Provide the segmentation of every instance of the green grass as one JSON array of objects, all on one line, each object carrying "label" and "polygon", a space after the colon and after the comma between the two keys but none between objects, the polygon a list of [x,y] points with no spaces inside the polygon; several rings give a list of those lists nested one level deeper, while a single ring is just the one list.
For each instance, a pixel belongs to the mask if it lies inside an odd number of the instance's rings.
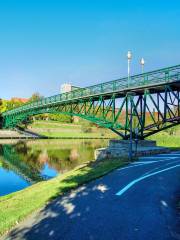
[{"label": "green grass", "polygon": [[[114,133],[108,129],[100,128],[95,127],[97,126],[90,126],[75,124],[71,124],[65,123],[67,124],[57,122],[47,121],[35,121],[29,126],[31,131],[38,133],[38,134],[53,138],[101,138],[117,138],[118,136]],[[85,132],[84,129],[86,130],[87,128],[88,132]]]},{"label": "green grass", "polygon": [[67,138],[113,138],[113,135],[111,134],[104,134],[100,132],[85,133],[81,132],[41,132],[41,136],[42,135],[54,138],[58,137]]},{"label": "green grass", "polygon": [[160,146],[174,148],[180,148],[180,136],[174,135],[170,135],[166,133],[159,133],[155,135],[154,135],[148,138],[154,140],[158,141],[157,142],[157,145]]},{"label": "green grass", "polygon": [[70,123],[68,124],[69,123],[65,124],[56,122],[49,121],[45,122],[47,121],[38,122],[40,121],[36,122],[35,122],[32,124],[31,125],[32,128],[57,128],[61,127],[59,128],[64,128],[66,129],[67,127],[73,129],[77,129],[81,128],[81,125],[71,124]]},{"label": "green grass", "polygon": [[[75,124],[69,123],[62,123],[54,121],[39,121],[39,120],[34,122],[30,125],[33,131],[46,136],[53,138],[106,138],[118,138],[118,136],[108,129],[103,128],[91,127],[91,132],[86,132],[86,133],[82,131],[82,123]],[[178,135],[169,135],[168,132],[163,131],[152,136],[148,138],[157,141],[157,145],[167,147],[176,148],[180,148],[180,136]],[[179,128],[176,130],[176,134],[178,134]]]},{"label": "green grass", "polygon": [[33,212],[44,206],[46,204],[51,200],[62,194],[83,184],[102,176],[119,167],[121,167],[128,163],[126,159],[118,160],[107,160],[106,161],[90,163],[84,166],[82,166],[69,172],[47,181],[37,183],[25,189],[18,192],[7,195],[0,198],[0,235],[11,229],[16,223],[20,221],[26,217]]}]

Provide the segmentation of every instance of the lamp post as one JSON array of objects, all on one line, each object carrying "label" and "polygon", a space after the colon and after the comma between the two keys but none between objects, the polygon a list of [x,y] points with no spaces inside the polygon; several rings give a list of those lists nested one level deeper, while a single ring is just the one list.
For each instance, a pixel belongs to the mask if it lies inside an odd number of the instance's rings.
[{"label": "lamp post", "polygon": [[131,51],[128,51],[127,55],[128,63],[128,88],[130,84],[130,62],[132,58],[132,54]]},{"label": "lamp post", "polygon": [[141,71],[143,75],[144,72],[144,66],[145,62],[144,58],[141,58],[140,62],[141,66]]},{"label": "lamp post", "polygon": [[129,125],[130,129],[130,133],[129,144],[129,152],[128,156],[129,154],[128,158],[129,156],[129,161],[133,160],[132,159],[132,149],[133,151],[132,147],[133,149],[132,134],[132,129],[133,131],[132,127],[133,115],[132,117],[133,112],[132,107],[133,107],[132,100],[133,102],[131,94],[129,98],[130,98],[130,127]]}]

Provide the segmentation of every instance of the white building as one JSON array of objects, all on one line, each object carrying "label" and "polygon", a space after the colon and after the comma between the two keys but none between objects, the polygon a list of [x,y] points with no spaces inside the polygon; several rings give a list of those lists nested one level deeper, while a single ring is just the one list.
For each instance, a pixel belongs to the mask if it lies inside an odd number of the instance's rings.
[{"label": "white building", "polygon": [[79,88],[80,87],[76,87],[68,83],[65,83],[61,85],[60,92],[63,93],[69,92],[75,90]]}]

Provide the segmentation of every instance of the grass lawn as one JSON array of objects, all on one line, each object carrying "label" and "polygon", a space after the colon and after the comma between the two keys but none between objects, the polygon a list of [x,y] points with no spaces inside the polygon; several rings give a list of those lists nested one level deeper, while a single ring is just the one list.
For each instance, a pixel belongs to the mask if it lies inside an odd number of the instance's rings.
[{"label": "grass lawn", "polygon": [[[47,136],[53,138],[84,138],[118,138],[120,137],[108,129],[103,128],[91,127],[91,132],[83,132],[82,130],[82,126],[80,123],[76,124],[70,123],[62,123],[54,121],[38,121],[40,120],[33,122],[30,126],[32,131],[39,133],[39,134]],[[154,140],[158,141],[157,142],[157,145],[161,146],[168,147],[180,148],[180,137],[179,130],[176,131],[177,135],[170,135],[166,132],[160,132],[148,138]]]},{"label": "grass lawn", "polygon": [[84,132],[82,129],[83,126],[79,124],[73,124],[69,123],[66,124],[57,122],[47,121],[35,121],[29,126],[31,131],[35,132],[41,135],[47,136],[53,138],[79,138],[117,138],[118,136],[110,130],[108,129],[100,128],[95,127],[97,126],[89,127],[87,125],[87,129],[91,131]]},{"label": "grass lawn", "polygon": [[78,132],[61,132],[63,131],[59,132],[60,131],[56,132],[52,132],[51,131],[47,132],[41,132],[42,135],[54,138],[58,137],[67,138],[114,138],[112,134],[103,134],[99,132],[95,133],[97,132],[88,133]]},{"label": "grass lawn", "polygon": [[180,150],[180,136],[176,135],[170,135],[166,133],[159,133],[155,135],[154,135],[148,138],[154,140],[158,141],[157,142],[157,145],[160,146],[174,148],[179,148]]},{"label": "grass lawn", "polygon": [[118,159],[116,160],[109,160],[98,162],[92,162],[85,165],[77,168],[71,171],[47,181],[40,182],[29,187],[25,189],[2,197],[0,197],[0,236],[4,233],[9,230],[19,222],[33,212],[44,206],[51,200],[61,195],[70,190],[90,181],[100,177],[108,173],[117,168],[128,164],[128,159]]},{"label": "grass lawn", "polygon": [[66,123],[62,123],[53,121],[36,121],[32,123],[31,126],[31,127],[36,128],[56,128],[61,127],[59,128],[64,128],[66,129],[67,127],[73,129],[80,129],[81,127],[81,125],[77,124]]}]

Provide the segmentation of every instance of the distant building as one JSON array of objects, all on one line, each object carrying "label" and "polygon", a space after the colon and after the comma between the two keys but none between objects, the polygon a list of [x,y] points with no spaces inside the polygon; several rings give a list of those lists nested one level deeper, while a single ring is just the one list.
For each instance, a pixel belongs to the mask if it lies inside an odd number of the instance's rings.
[{"label": "distant building", "polygon": [[[81,88],[79,87],[77,87],[72,85],[68,83],[65,83],[61,85],[60,92],[63,93],[70,92],[76,90]],[[74,123],[78,123],[79,121],[79,117],[77,116],[73,116],[72,118]]]},{"label": "distant building", "polygon": [[10,99],[12,100],[10,101],[18,102],[25,103],[29,101],[29,99],[25,98],[20,98],[14,97]]},{"label": "distant building", "polygon": [[69,92],[72,91],[79,89],[79,87],[74,86],[68,83],[65,83],[61,85],[60,92],[63,93]]}]

